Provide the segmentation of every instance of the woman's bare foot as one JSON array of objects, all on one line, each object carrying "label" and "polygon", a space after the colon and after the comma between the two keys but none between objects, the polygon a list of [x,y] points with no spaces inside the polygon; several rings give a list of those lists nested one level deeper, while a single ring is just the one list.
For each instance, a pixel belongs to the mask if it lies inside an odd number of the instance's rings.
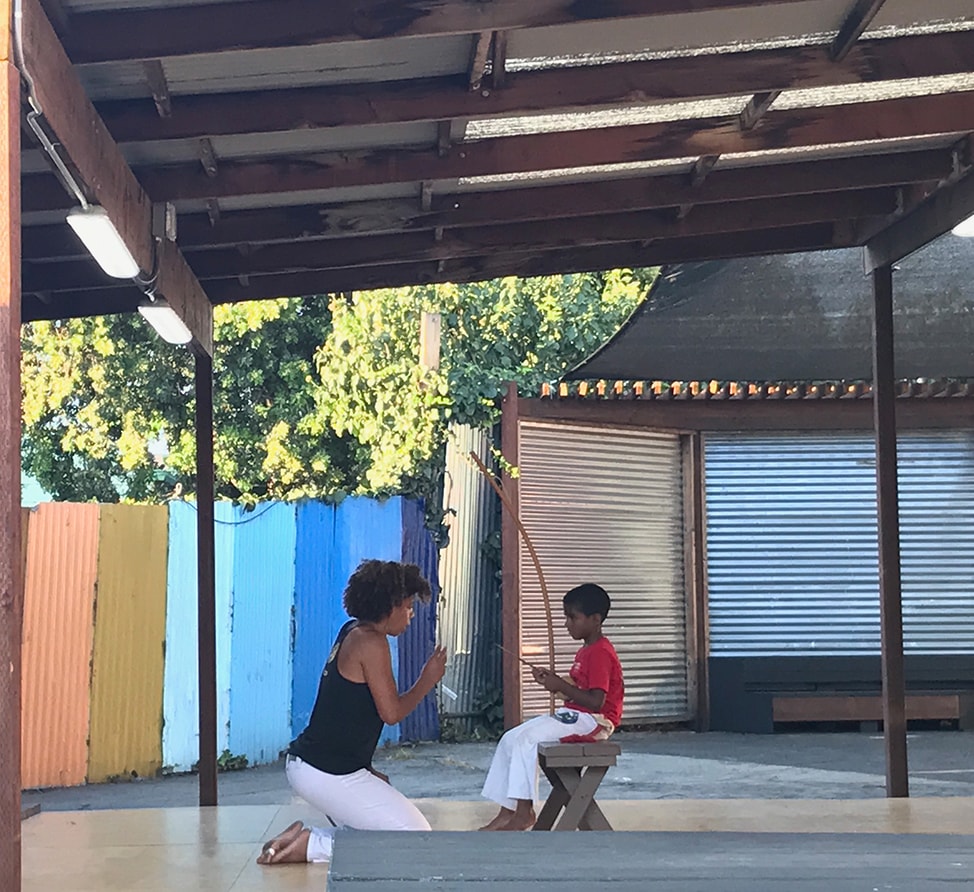
[{"label": "woman's bare foot", "polygon": [[257,864],[285,864],[308,860],[308,842],[312,833],[299,821],[295,821],[289,828],[266,844],[257,859]]},{"label": "woman's bare foot", "polygon": [[271,848],[280,851],[297,836],[304,826],[301,821],[295,821],[279,834],[274,837],[263,845],[262,850],[262,854],[267,852]]},{"label": "woman's bare foot", "polygon": [[499,830],[503,825],[507,823],[514,814],[514,811],[503,807],[501,807],[497,815],[487,824],[478,829],[482,831],[492,831]]}]

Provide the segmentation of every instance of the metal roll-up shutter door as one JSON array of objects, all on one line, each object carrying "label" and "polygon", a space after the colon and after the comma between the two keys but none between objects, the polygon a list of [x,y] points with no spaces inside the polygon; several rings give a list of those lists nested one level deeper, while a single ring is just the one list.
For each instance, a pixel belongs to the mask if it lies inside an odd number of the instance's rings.
[{"label": "metal roll-up shutter door", "polygon": [[[877,654],[880,650],[875,463],[875,445],[869,433],[814,432],[779,435],[707,435],[705,442],[710,653],[714,656]],[[898,447],[901,553],[905,650],[915,653],[974,653],[974,437],[971,431],[901,432]]]},{"label": "metal roll-up shutter door", "polygon": [[[689,719],[683,536],[683,496],[681,451],[679,435],[631,430],[521,422],[519,426],[519,513],[537,551],[550,591],[555,624],[556,668],[566,674],[578,646],[563,628],[562,594],[582,582],[597,582],[609,592],[613,606],[604,630],[618,650],[625,677],[626,691],[623,723]],[[540,587],[529,553],[521,541],[519,562],[522,647],[543,663],[548,651],[547,624]],[[522,666],[522,709],[524,717],[547,712],[550,699]]]}]

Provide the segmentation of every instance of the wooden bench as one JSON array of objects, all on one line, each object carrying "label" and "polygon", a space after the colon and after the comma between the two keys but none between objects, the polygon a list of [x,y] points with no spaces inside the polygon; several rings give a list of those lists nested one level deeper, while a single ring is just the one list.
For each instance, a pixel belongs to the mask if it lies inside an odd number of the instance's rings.
[{"label": "wooden bench", "polygon": [[[849,721],[883,721],[882,696],[858,694],[838,695],[834,694],[824,695],[807,694],[803,695],[779,695],[772,698],[773,722]],[[974,692],[913,693],[906,695],[906,720],[957,720],[960,728],[965,731],[974,728]]]},{"label": "wooden bench", "polygon": [[539,765],[553,788],[538,817],[534,830],[613,830],[595,799],[595,794],[609,767],[614,766],[621,751],[619,744],[607,742],[574,744],[552,743],[539,745],[538,753]]}]

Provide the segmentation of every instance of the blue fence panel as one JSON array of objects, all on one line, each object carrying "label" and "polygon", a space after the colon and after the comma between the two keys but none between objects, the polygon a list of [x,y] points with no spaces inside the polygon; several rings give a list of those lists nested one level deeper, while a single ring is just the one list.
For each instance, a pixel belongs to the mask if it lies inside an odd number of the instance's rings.
[{"label": "blue fence panel", "polygon": [[346,617],[341,604],[341,589],[336,595],[329,581],[333,574],[336,511],[334,506],[316,502],[306,502],[297,507],[295,562],[295,588],[292,636],[293,649],[291,731],[293,737],[298,735],[307,725],[314,702],[321,672],[330,646]]},{"label": "blue fence panel", "polygon": [[[169,503],[169,547],[167,573],[167,606],[163,706],[163,764],[179,771],[188,771],[198,759],[199,747],[198,695],[197,582],[197,512],[195,503],[175,501]],[[215,540],[218,727],[218,753],[228,746],[231,628],[230,607],[233,563],[233,533],[234,507],[225,501],[215,504],[216,527]]]},{"label": "blue fence panel", "polygon": [[[337,507],[314,502],[303,503],[297,510],[296,563],[293,638],[292,735],[300,733],[306,725],[313,706],[321,671],[329,649],[341,626],[348,618],[342,606],[342,595],[349,576],[363,559],[399,560],[401,552],[401,518],[400,499],[396,498],[379,503],[369,499],[353,497],[346,499]],[[398,725],[385,728],[380,742],[393,742],[399,739]],[[398,643],[391,638],[394,672],[398,674]]]},{"label": "blue fence panel", "polygon": [[232,635],[230,674],[230,708],[229,749],[233,755],[245,755],[251,764],[274,762],[290,740],[291,656],[291,614],[294,595],[295,569],[296,509],[293,504],[273,502],[264,504],[249,512],[238,510],[234,532]]},{"label": "blue fence panel", "polygon": [[[402,513],[402,561],[416,564],[430,583],[433,595],[429,604],[417,603],[413,620],[406,632],[400,637],[399,658],[399,689],[404,691],[414,684],[436,643],[436,606],[439,593],[438,570],[438,552],[430,532],[425,525],[425,508],[423,500],[403,500],[401,501]],[[415,711],[403,720],[400,726],[401,738],[407,740],[438,740],[440,731],[435,691],[427,695]]]},{"label": "blue fence panel", "polygon": [[[401,498],[395,497],[382,502],[362,497],[351,497],[342,501],[336,510],[335,545],[336,558],[332,582],[339,605],[348,578],[362,560],[371,559],[401,561],[401,541],[402,535]],[[397,742],[400,736],[399,725],[385,726],[379,744]],[[389,638],[394,675],[398,677],[399,655],[399,639]]]}]

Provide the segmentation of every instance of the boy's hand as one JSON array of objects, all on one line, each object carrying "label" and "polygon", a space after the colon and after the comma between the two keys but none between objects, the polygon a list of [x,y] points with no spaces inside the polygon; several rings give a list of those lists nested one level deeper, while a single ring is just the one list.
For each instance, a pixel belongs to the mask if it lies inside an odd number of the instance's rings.
[{"label": "boy's hand", "polygon": [[532,671],[535,681],[551,692],[558,692],[563,683],[561,677],[547,668],[535,666]]}]

